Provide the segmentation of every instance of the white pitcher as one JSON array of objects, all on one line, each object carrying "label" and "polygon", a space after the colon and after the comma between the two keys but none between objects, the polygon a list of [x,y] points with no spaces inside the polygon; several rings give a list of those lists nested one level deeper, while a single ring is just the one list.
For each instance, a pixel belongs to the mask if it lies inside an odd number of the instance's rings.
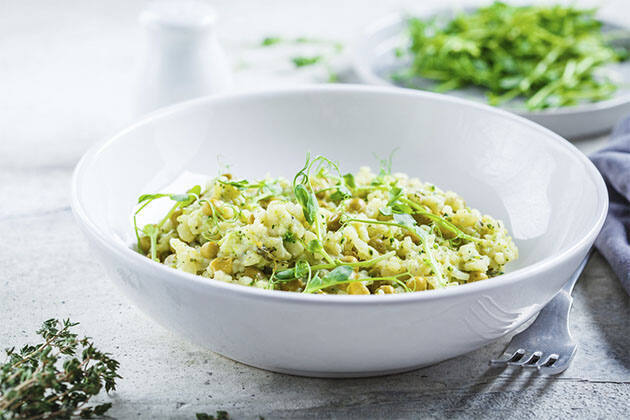
[{"label": "white pitcher", "polygon": [[159,0],[151,2],[141,14],[139,19],[145,30],[145,44],[143,60],[140,71],[138,99],[138,112],[144,113],[169,104],[197,97],[223,92],[230,89],[232,83],[230,68],[224,52],[217,39],[215,31],[216,16],[213,10],[206,2],[199,0]]}]

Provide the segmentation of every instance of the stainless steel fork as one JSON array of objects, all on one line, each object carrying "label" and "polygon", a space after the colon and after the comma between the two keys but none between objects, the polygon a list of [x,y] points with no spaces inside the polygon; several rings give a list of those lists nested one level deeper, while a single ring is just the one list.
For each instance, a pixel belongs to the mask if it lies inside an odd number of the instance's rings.
[{"label": "stainless steel fork", "polygon": [[583,260],[574,274],[556,296],[542,309],[534,322],[525,330],[514,336],[509,344],[502,354],[499,359],[489,361],[491,365],[518,366],[525,368],[536,368],[541,374],[550,375],[559,374],[568,368],[576,352],[577,346],[570,333],[568,319],[573,300],[571,294],[576,283],[592,254],[594,249],[591,249]]}]

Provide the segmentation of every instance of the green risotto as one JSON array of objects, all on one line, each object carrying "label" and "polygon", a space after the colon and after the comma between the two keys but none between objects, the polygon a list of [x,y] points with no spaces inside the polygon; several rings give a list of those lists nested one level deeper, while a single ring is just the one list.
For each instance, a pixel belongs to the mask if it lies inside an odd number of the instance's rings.
[{"label": "green risotto", "polygon": [[467,206],[459,195],[400,173],[392,173],[388,162],[384,162],[378,174],[365,167],[354,174],[342,174],[337,164],[319,156],[308,160],[292,181],[270,177],[253,182],[225,173],[209,181],[206,187],[195,186],[183,194],[148,194],[140,197],[136,215],[157,199],[173,200],[172,208],[157,222],[138,227],[134,216],[138,250],[148,257],[173,268],[219,281],[272,290],[326,294],[393,294],[444,288],[482,280],[502,274],[504,265],[518,257],[518,251],[502,222]]}]

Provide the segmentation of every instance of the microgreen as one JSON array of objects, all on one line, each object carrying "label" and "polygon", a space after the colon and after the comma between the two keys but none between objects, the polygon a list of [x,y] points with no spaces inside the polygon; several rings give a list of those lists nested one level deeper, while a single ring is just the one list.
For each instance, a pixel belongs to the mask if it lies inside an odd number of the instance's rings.
[{"label": "microgreen", "polygon": [[198,200],[201,193],[201,186],[195,185],[184,194],[167,194],[163,193],[153,194],[144,194],[139,197],[138,202],[141,206],[134,212],[133,219],[134,231],[136,236],[138,249],[146,253],[146,250],[141,250],[140,241],[139,229],[137,225],[137,215],[152,202],[161,198],[167,197],[176,202],[174,205],[159,223],[147,225],[141,229],[143,233],[150,238],[151,242],[150,252],[152,260],[157,260],[156,247],[157,237],[161,228],[171,216],[178,208],[185,207]]},{"label": "microgreen", "polygon": [[392,167],[393,157],[398,148],[394,148],[390,153],[388,157],[379,159],[375,153],[375,158],[379,160],[380,168],[378,174],[372,182],[372,186],[379,186],[383,185],[385,176],[391,175],[392,171]]},{"label": "microgreen", "polygon": [[389,191],[389,199],[388,206],[390,206],[402,197],[404,192],[402,188],[393,183]]},{"label": "microgreen", "polygon": [[338,203],[344,200],[352,197],[352,192],[350,191],[346,185],[340,183],[335,186],[336,191],[330,195],[330,198],[333,202]]},{"label": "microgreen", "polygon": [[354,175],[350,173],[346,173],[348,174],[343,175],[344,183],[345,181],[346,186],[353,189],[356,188],[356,184]]},{"label": "microgreen", "polygon": [[[387,259],[395,255],[395,251],[391,251],[372,259],[350,263],[339,261],[341,260],[336,260],[331,263],[326,263],[309,266],[309,269],[313,271],[324,270],[330,270],[340,266],[343,266],[365,268],[372,266],[380,261]],[[289,280],[297,278],[302,278],[304,277],[298,266],[299,262],[295,267],[281,271],[276,274],[276,277],[285,280]]]},{"label": "microgreen", "polygon": [[[323,176],[327,169],[331,169],[338,174],[340,180],[341,176],[338,165],[327,158],[323,156],[317,156],[311,160],[309,151],[306,157],[306,161],[304,166],[301,170],[297,172],[293,180],[293,188],[295,197],[302,208],[305,219],[309,225],[315,225],[316,234],[320,245],[323,241],[322,234],[323,229],[319,214],[319,205],[311,183],[311,171],[313,170]],[[321,247],[320,254],[331,263],[332,259],[325,250]]]},{"label": "microgreen", "polygon": [[442,91],[473,86],[485,88],[490,104],[499,105],[516,97],[524,97],[526,108],[533,110],[577,104],[581,101],[596,101],[610,97],[617,87],[603,71],[603,66],[627,58],[628,51],[610,46],[610,39],[602,31],[602,23],[596,19],[594,9],[580,9],[572,6],[548,5],[514,6],[499,1],[471,12],[459,13],[449,20],[437,17],[426,19],[412,18],[407,22],[411,41],[408,50],[413,62],[409,69],[393,76],[397,81],[412,87],[419,87],[415,78],[419,77],[435,81],[434,90]]},{"label": "microgreen", "polygon": [[353,272],[352,268],[348,266],[339,266],[322,277],[316,275],[307,285],[304,290],[304,293],[312,293],[330,287],[354,282],[371,281],[389,281],[397,284],[407,291],[411,290],[399,279],[411,276],[408,272],[403,273],[393,276],[372,277],[356,279],[352,279],[351,276]]},{"label": "microgreen", "polygon": [[220,179],[216,179],[220,184],[232,186],[238,189],[243,189],[259,187],[261,185],[257,184],[251,184],[245,179],[237,181],[224,181]]},{"label": "microgreen", "polygon": [[305,278],[310,279],[312,271],[312,267],[311,266],[307,261],[303,260],[299,260],[296,264],[294,271],[295,275],[295,278]]},{"label": "microgreen", "polygon": [[294,189],[294,193],[297,201],[302,207],[304,216],[306,221],[311,225],[316,221],[318,208],[317,200],[314,194],[306,189],[306,187],[302,184],[298,184]]},{"label": "microgreen", "polygon": [[328,273],[321,277],[317,275],[311,279],[304,289],[304,293],[310,293],[329,287],[345,283],[348,281],[353,272],[352,268],[348,266],[338,266]]}]

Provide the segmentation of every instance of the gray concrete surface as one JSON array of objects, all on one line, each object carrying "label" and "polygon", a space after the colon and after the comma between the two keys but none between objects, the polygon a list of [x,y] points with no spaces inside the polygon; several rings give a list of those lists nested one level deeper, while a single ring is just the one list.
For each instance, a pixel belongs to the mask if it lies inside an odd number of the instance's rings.
[{"label": "gray concrete surface", "polygon": [[[41,321],[50,317],[68,317],[81,322],[80,329],[120,360],[122,379],[115,394],[100,397],[115,404],[109,415],[115,418],[194,418],[195,412],[225,409],[236,419],[263,416],[267,419],[319,418],[626,418],[630,399],[630,302],[604,260],[596,254],[577,286],[571,324],[573,333],[580,346],[573,365],[560,377],[546,378],[519,371],[490,369],[486,361],[502,351],[509,337],[468,355],[409,373],[379,378],[344,380],[308,379],[270,373],[239,364],[188,343],[150,321],[118,293],[91,254],[72,217],[69,206],[69,183],[73,166],[86,147],[133,119],[133,64],[140,39],[134,19],[142,3],[137,1],[0,1],[0,349],[30,340]],[[317,34],[348,41],[360,26],[388,12],[413,5],[413,1],[379,2],[273,2],[217,1],[225,41],[235,60],[246,55],[239,50],[243,43],[267,34]],[[282,66],[257,65],[254,56],[247,69],[236,74],[239,89],[317,80],[317,70],[295,73]],[[630,7],[622,0],[606,2],[604,12],[619,19],[630,14]],[[604,138],[576,142],[586,152],[599,147]],[[435,6],[435,2],[424,2],[422,7]]]}]

